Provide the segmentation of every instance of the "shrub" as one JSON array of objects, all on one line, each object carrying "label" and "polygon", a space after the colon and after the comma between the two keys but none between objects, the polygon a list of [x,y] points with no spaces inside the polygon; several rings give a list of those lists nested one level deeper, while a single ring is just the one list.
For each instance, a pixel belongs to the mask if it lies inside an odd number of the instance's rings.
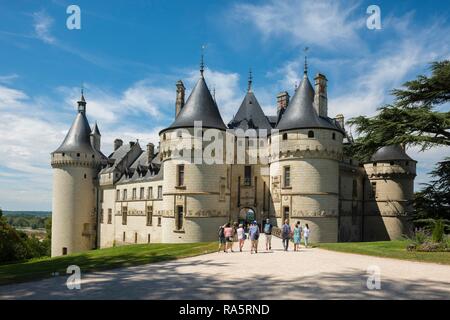
[{"label": "shrub", "polygon": [[419,245],[425,243],[427,240],[428,236],[426,232],[422,229],[418,229],[414,234],[414,242]]},{"label": "shrub", "polygon": [[445,232],[445,225],[442,219],[440,219],[435,221],[432,231],[432,241],[436,243],[440,243],[444,242]]}]

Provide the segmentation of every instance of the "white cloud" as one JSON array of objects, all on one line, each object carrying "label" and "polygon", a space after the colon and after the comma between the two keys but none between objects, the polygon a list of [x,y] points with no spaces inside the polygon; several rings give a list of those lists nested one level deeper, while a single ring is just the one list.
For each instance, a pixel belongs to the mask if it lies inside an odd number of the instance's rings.
[{"label": "white cloud", "polygon": [[161,108],[162,105],[166,105],[175,101],[175,90],[163,87],[152,86],[144,81],[139,81],[125,91],[122,96],[119,104],[124,107],[129,111],[133,112],[139,110],[148,113],[150,116],[157,117],[162,115]]},{"label": "white cloud", "polygon": [[7,84],[13,83],[12,82],[16,79],[20,77],[16,74],[12,74],[8,75],[0,76],[0,83]]},{"label": "white cloud", "polygon": [[354,18],[352,15],[357,7],[354,1],[350,3],[346,2],[344,7],[340,1],[306,0],[297,0],[279,1],[271,0],[263,4],[237,4],[232,11],[232,19],[240,23],[243,21],[255,27],[262,35],[265,40],[280,36],[285,36],[289,39],[289,43],[293,45],[305,45],[326,48],[334,48],[342,46],[356,46],[360,41],[356,30],[365,26],[366,15],[362,15],[358,18]]},{"label": "white cloud", "polygon": [[47,43],[51,44],[55,43],[56,39],[52,36],[50,31],[51,27],[53,24],[54,19],[45,12],[47,11],[41,10],[43,11],[34,12],[33,15],[34,24],[33,25],[36,37],[41,40]]},{"label": "white cloud", "polygon": [[28,96],[22,91],[4,86],[0,85],[0,109],[4,108],[17,107],[22,105],[24,101],[28,99]]}]

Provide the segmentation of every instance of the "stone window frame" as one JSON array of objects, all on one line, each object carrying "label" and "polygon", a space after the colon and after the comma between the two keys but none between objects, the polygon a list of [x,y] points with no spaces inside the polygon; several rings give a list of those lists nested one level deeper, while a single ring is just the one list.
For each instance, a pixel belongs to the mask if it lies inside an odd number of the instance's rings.
[{"label": "stone window frame", "polygon": [[151,226],[154,224],[152,223],[153,217],[153,207],[152,205],[148,205],[147,207],[146,205],[146,219],[147,219],[146,224],[147,226]]},{"label": "stone window frame", "polygon": [[108,208],[108,220],[107,224],[112,224],[112,209],[110,208]]},{"label": "stone window frame", "polygon": [[[291,170],[291,166],[289,165],[285,165],[287,166],[283,166],[283,188],[289,189],[292,188]],[[287,177],[286,173],[288,173],[288,179],[285,178]]]}]

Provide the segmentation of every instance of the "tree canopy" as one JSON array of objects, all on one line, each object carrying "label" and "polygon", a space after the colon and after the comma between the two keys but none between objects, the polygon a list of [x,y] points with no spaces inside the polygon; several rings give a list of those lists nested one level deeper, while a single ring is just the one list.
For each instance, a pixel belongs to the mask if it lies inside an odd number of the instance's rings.
[{"label": "tree canopy", "polygon": [[414,80],[405,82],[402,89],[395,89],[391,91],[395,99],[393,103],[382,107],[378,109],[378,114],[372,117],[361,116],[350,119],[347,123],[355,127],[358,136],[353,145],[346,147],[347,155],[354,157],[361,161],[367,161],[376,150],[384,145],[399,144],[406,146],[420,146],[422,151],[438,145],[450,146],[450,111],[443,112],[436,110],[437,106],[450,102],[450,60],[431,63],[431,76],[420,75]]},{"label": "tree canopy", "polygon": [[415,210],[415,219],[424,219],[429,218],[436,219],[441,218],[450,220],[450,157],[446,157],[445,160],[438,162],[434,170],[430,174],[434,179],[429,183],[424,184],[424,188],[415,194],[414,202]]}]

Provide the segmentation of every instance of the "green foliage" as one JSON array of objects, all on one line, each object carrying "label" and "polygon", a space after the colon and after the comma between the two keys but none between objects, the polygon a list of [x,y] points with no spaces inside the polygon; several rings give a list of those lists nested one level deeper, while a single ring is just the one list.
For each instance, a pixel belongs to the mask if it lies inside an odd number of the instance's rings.
[{"label": "green foliage", "polygon": [[9,215],[5,215],[7,222],[11,225],[15,227],[22,228],[41,229],[45,228],[46,223],[50,218],[51,217],[39,216],[35,216],[27,214],[7,214]]},{"label": "green foliage", "polygon": [[49,255],[50,245],[50,240],[46,239],[42,241],[33,236],[29,237],[23,232],[17,230],[7,222],[0,208],[0,263],[25,260],[27,259]]},{"label": "green foliage", "polygon": [[424,188],[415,194],[414,201],[415,212],[414,216],[415,220],[419,223],[423,222],[425,218],[438,219],[444,219],[445,222],[450,220],[450,158],[447,158],[442,161],[437,163],[435,169],[430,174],[434,179],[429,183],[423,184]]},{"label": "green foliage", "polygon": [[399,144],[406,146],[420,146],[423,151],[435,146],[450,145],[450,112],[441,112],[434,110],[436,106],[450,101],[450,61],[434,62],[431,66],[432,73],[430,77],[421,75],[415,80],[404,83],[405,89],[394,89],[392,93],[396,99],[393,104],[380,107],[377,115],[373,117],[360,116],[350,119],[347,123],[355,127],[358,136],[353,145],[346,150],[346,154],[362,161],[367,161],[376,150],[384,145]]},{"label": "green foliage", "polygon": [[442,243],[445,237],[445,225],[442,219],[440,219],[435,222],[432,232],[432,241],[436,243]]},{"label": "green foliage", "polygon": [[414,234],[414,243],[419,245],[425,243],[428,237],[428,236],[424,229],[423,231],[422,229],[417,231]]}]

